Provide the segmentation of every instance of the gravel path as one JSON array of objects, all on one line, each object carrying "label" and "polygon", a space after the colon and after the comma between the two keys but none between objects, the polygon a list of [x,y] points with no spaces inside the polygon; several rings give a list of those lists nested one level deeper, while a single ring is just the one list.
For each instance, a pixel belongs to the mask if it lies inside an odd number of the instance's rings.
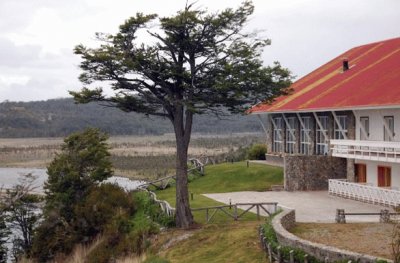
[{"label": "gravel path", "polygon": [[[203,194],[207,197],[228,205],[231,200],[232,204],[250,202],[254,203],[259,202],[278,202],[279,206],[286,208],[292,208],[296,209],[296,220],[299,222],[334,222],[335,218],[336,208],[345,209],[346,212],[360,212],[379,213],[381,209],[388,209],[384,207],[341,198],[328,195],[327,191],[290,192],[283,191],[276,192],[268,191],[270,192],[238,192],[211,194]],[[349,222],[375,222],[379,221],[379,216],[347,216],[346,220]]]}]

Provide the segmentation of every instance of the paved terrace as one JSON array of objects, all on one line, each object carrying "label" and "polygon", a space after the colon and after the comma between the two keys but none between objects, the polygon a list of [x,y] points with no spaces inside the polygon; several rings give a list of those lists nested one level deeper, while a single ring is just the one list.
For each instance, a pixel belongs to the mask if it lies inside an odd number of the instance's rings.
[{"label": "paved terrace", "polygon": [[[301,222],[334,222],[335,220],[336,209],[345,209],[346,212],[351,213],[361,212],[374,213],[379,213],[381,209],[388,209],[392,212],[392,209],[376,205],[368,204],[357,201],[345,199],[328,195],[327,191],[290,192],[283,191],[277,192],[269,191],[267,192],[238,192],[211,194],[204,194],[204,196],[211,198],[222,203],[229,204],[230,199],[233,205],[234,203],[277,202],[283,208],[292,208],[296,209],[296,221]],[[347,222],[375,222],[379,221],[379,216],[347,216],[346,218]]]}]

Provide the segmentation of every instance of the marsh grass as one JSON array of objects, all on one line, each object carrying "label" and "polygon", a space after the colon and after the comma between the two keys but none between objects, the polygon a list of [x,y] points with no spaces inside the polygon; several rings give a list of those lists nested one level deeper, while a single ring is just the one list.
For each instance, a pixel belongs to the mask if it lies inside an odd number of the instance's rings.
[{"label": "marsh grass", "polygon": [[[162,136],[126,136],[110,137],[109,142],[111,148],[112,160],[116,170],[116,174],[129,177],[143,179],[147,178],[151,179],[161,177],[174,171],[175,165],[175,144],[174,135],[170,134],[166,134]],[[0,167],[45,168],[60,150],[62,142],[62,138],[34,138],[12,139],[0,139]],[[263,135],[258,133],[240,133],[238,134],[216,135],[207,135],[193,134],[192,140],[189,149],[189,155],[192,157],[198,157],[205,156],[210,157],[210,162],[217,163],[233,159],[241,159],[234,152],[241,151],[251,144],[263,141]]]}]

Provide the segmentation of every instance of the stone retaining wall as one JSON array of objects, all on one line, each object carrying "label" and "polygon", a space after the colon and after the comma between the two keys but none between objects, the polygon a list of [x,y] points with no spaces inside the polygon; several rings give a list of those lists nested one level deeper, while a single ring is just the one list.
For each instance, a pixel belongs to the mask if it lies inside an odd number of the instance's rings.
[{"label": "stone retaining wall", "polygon": [[[352,262],[369,263],[376,262],[379,258],[371,256],[344,250],[329,246],[311,242],[300,238],[287,231],[294,227],[295,223],[295,210],[285,210],[273,218],[272,224],[277,236],[279,244],[282,246],[286,246],[294,248],[298,248],[322,261],[328,260],[328,262],[332,262],[346,260],[351,260]],[[388,260],[386,262],[392,262],[394,261]]]},{"label": "stone retaining wall", "polygon": [[285,190],[290,191],[300,191],[323,190],[328,190],[328,179],[345,179],[347,172],[347,163],[346,159],[337,157],[316,155],[288,155],[284,157],[284,182]]}]

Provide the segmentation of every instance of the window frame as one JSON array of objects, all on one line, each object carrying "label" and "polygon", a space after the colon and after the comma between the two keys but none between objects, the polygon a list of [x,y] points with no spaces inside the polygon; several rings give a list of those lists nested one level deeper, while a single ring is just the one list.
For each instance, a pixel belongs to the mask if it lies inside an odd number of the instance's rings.
[{"label": "window frame", "polygon": [[[343,132],[347,137],[348,129],[347,120],[347,116],[345,115],[339,115],[337,116],[336,117],[337,121],[335,119],[334,130],[334,139],[338,140],[342,140],[346,138],[343,136]],[[341,127],[339,127],[338,123],[336,122],[339,122]]]},{"label": "window frame", "polygon": [[[316,154],[319,155],[327,155],[328,151],[328,140],[326,139],[324,134],[328,134],[329,128],[329,117],[327,116],[317,116],[319,123],[323,126],[322,128],[324,129],[321,129],[320,125],[317,125],[316,130],[316,134],[315,138],[316,142]],[[324,121],[321,120],[324,119]]]},{"label": "window frame", "polygon": [[[301,120],[304,125],[304,127],[303,129],[303,125],[301,125],[300,132],[300,153],[305,155],[309,155],[310,154],[311,138],[309,137],[311,132],[312,127],[311,126],[311,117],[309,116],[305,116],[301,117]],[[308,133],[308,137],[307,135]]]},{"label": "window frame", "polygon": [[[384,116],[383,118],[392,134],[392,138],[393,138],[395,134],[394,129],[395,124],[394,121],[394,116],[392,115],[388,116]],[[383,128],[383,137],[384,141],[392,141],[384,125]],[[388,122],[386,121],[388,120],[392,120],[392,123]],[[392,124],[392,127],[391,125]]]},{"label": "window frame", "polygon": [[282,148],[283,142],[284,139],[282,135],[283,127],[283,121],[282,117],[273,117],[272,120],[274,122],[273,133],[273,151],[276,152],[282,152]]},{"label": "window frame", "polygon": [[[296,118],[294,117],[287,117],[286,119],[287,121],[286,132],[285,151],[286,153],[293,154],[294,152],[296,142],[296,138],[295,134],[296,130]],[[292,126],[293,124],[293,128]],[[293,136],[292,134],[293,132]]]}]

